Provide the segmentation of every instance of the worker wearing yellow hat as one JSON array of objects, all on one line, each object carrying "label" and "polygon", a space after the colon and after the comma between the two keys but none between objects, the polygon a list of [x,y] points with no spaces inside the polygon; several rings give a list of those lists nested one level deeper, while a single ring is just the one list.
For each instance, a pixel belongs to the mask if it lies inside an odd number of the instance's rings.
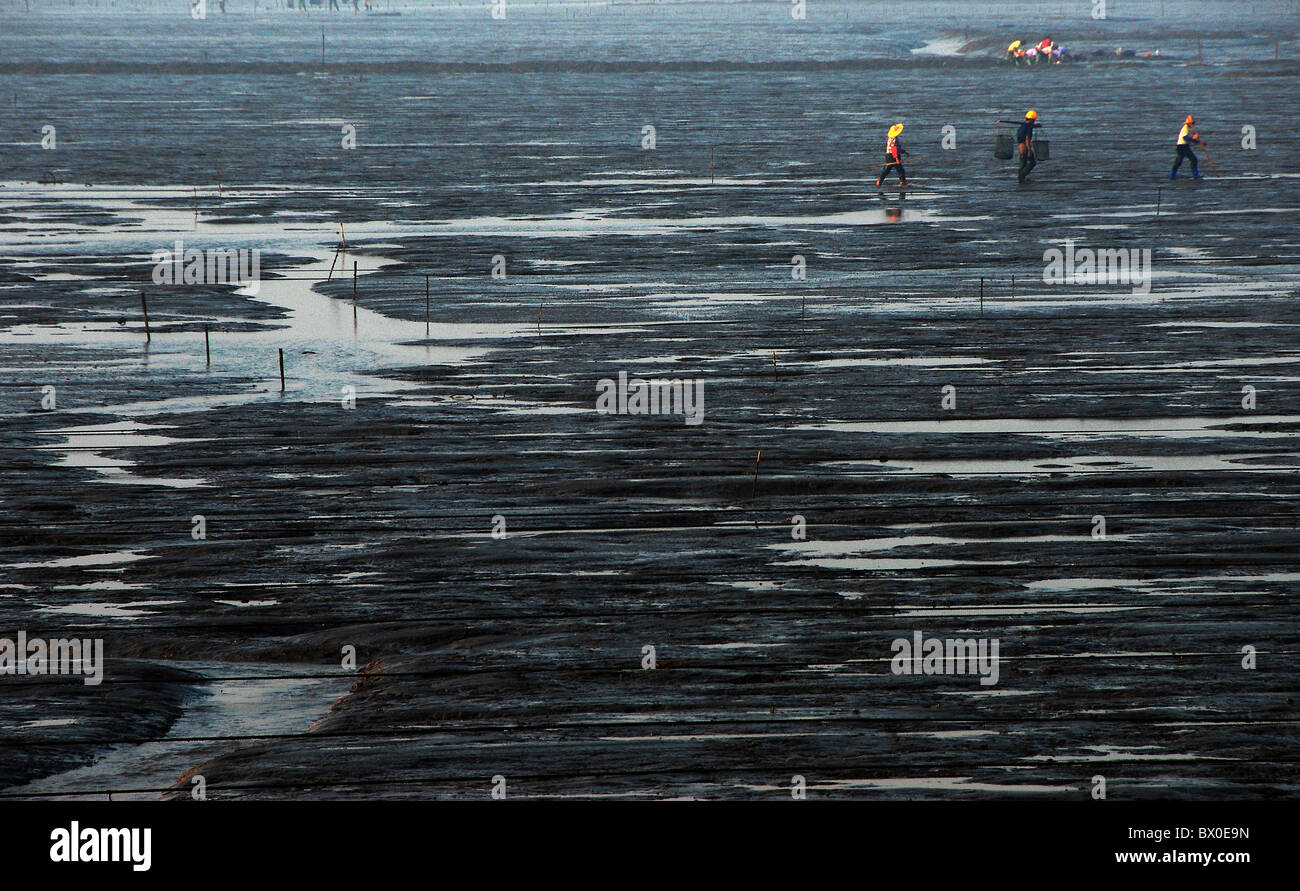
[{"label": "worker wearing yellow hat", "polygon": [[1032,142],[1034,129],[1041,126],[1037,121],[1038,115],[1036,111],[1032,109],[1026,112],[1025,118],[1017,130],[1016,141],[1019,151],[1020,163],[1018,176],[1019,182],[1023,184],[1030,172],[1036,165]]},{"label": "worker wearing yellow hat", "polygon": [[1194,179],[1203,179],[1202,175],[1199,173],[1197,156],[1191,151],[1191,144],[1205,144],[1193,130],[1195,123],[1194,117],[1189,114],[1186,118],[1177,138],[1176,149],[1176,157],[1170,175],[1171,180],[1177,178],[1178,170],[1185,159],[1190,161]]},{"label": "worker wearing yellow hat", "polygon": [[876,187],[882,186],[884,178],[892,170],[897,169],[900,187],[907,186],[905,171],[901,161],[902,155],[908,154],[901,146],[898,140],[905,126],[900,122],[890,127],[887,137],[886,161],[876,181]]}]

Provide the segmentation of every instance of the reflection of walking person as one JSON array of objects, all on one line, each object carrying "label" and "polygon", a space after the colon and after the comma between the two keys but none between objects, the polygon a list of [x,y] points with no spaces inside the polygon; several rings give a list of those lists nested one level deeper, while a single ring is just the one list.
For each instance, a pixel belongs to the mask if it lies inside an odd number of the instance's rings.
[{"label": "reflection of walking person", "polygon": [[899,177],[899,185],[904,188],[907,184],[905,170],[901,161],[901,156],[908,154],[901,146],[897,140],[904,128],[903,123],[897,123],[888,130],[886,154],[886,162],[876,181],[876,187],[882,187],[884,178],[892,171],[896,169]]},{"label": "reflection of walking person", "polygon": [[1198,169],[1198,159],[1191,149],[1191,144],[1198,144],[1205,145],[1206,143],[1199,139],[1199,134],[1193,132],[1192,128],[1195,124],[1193,116],[1188,114],[1179,133],[1176,145],[1176,157],[1171,171],[1170,178],[1172,180],[1177,178],[1179,168],[1185,159],[1190,161],[1193,178],[1198,180],[1203,178]]},{"label": "reflection of walking person", "polygon": [[1017,131],[1016,140],[1019,149],[1020,163],[1018,177],[1020,183],[1024,183],[1027,177],[1037,163],[1034,154],[1032,143],[1034,128],[1042,126],[1036,123],[1038,113],[1032,109],[1026,112],[1025,119],[1020,125]]}]

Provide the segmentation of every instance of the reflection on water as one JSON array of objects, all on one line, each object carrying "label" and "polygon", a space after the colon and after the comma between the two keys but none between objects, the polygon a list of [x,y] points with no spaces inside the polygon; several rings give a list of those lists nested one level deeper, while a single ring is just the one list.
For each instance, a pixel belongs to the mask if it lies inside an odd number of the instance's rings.
[{"label": "reflection on water", "polygon": [[[126,415],[202,409],[269,398],[320,401],[340,401],[345,387],[353,387],[358,397],[399,392],[419,385],[374,375],[371,369],[460,363],[486,354],[486,349],[443,345],[440,340],[478,339],[510,332],[502,326],[431,325],[427,341],[425,324],[396,319],[316,292],[313,285],[350,266],[354,257],[340,255],[316,242],[328,229],[324,225],[287,229],[279,225],[200,223],[198,236],[175,229],[188,215],[152,202],[176,193],[174,189],[109,187],[104,189],[25,190],[45,194],[45,204],[21,233],[7,232],[0,246],[23,251],[37,250],[57,263],[58,254],[93,243],[98,250],[130,256],[150,253],[181,233],[194,244],[203,239],[229,249],[252,248],[309,256],[308,262],[275,271],[282,277],[264,279],[254,295],[251,288],[238,292],[288,313],[273,329],[257,331],[215,331],[211,333],[212,373],[218,377],[252,382],[244,393],[191,395],[170,399],[94,407],[94,411],[116,411]],[[0,330],[0,344],[48,344],[63,347],[118,347],[140,352],[146,362],[206,369],[203,331],[157,332],[150,342],[143,342],[143,321],[135,320],[126,326],[107,321],[46,325],[19,325]],[[90,204],[121,216],[123,224],[111,227],[44,224],[68,209],[57,198],[78,206]],[[280,397],[278,351],[283,349],[286,363],[286,394]],[[380,268],[393,261],[367,255],[366,269]],[[155,314],[167,311],[154,303]],[[25,192],[17,186],[10,195]]]},{"label": "reflection on water", "polygon": [[[111,788],[164,789],[177,782],[181,775],[216,755],[230,751],[230,743],[220,738],[302,732],[328,712],[331,705],[345,694],[355,674],[342,672],[340,677],[320,677],[318,667],[292,664],[198,662],[174,661],[174,666],[210,677],[232,678],[205,684],[161,741],[115,746],[92,764],[33,781],[8,793],[14,794],[46,794],[68,792],[70,798],[89,798],[74,790]],[[158,792],[114,793],[113,800],[158,800]],[[218,738],[212,743],[188,741],[205,737]]]}]

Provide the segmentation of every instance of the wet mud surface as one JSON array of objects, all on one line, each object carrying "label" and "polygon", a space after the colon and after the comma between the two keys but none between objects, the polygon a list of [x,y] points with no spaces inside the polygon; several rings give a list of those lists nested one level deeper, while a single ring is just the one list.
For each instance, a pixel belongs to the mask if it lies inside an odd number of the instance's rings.
[{"label": "wet mud surface", "polygon": [[[371,77],[343,96],[270,77],[256,101],[329,126],[285,129],[290,151],[238,156],[235,137],[198,162],[162,133],[176,115],[132,118],[156,170],[131,169],[123,156],[61,155],[71,185],[39,186],[30,156],[7,165],[0,197],[0,449],[0,629],[105,639],[106,679],[0,677],[0,785],[5,796],[184,796],[199,773],[211,798],[486,797],[494,775],[506,776],[511,796],[785,798],[796,774],[823,798],[1085,797],[1100,774],[1112,799],[1295,797],[1300,391],[1297,144],[1281,117],[1295,81],[1252,66],[1202,69],[1202,105],[1230,139],[1249,120],[1268,136],[1255,151],[1216,152],[1220,179],[1168,182],[1166,140],[1141,122],[1170,112],[1147,78],[1186,78],[1187,69],[1094,66],[1073,75],[1043,71],[1031,100],[1068,131],[1025,189],[990,155],[990,118],[1026,103],[1018,72],[961,71],[930,92],[903,72],[881,74],[892,97],[917,109],[913,190],[877,195],[861,175],[890,111],[863,108],[855,75],[807,74],[817,93],[791,114],[792,82],[716,72],[614,73],[598,83],[575,73],[546,74],[506,99],[482,84],[475,103],[387,103],[383,96],[456,95],[464,75]],[[181,238],[197,247],[261,247],[261,291],[152,285],[149,255]],[[1043,251],[1063,243],[1151,250],[1152,288],[1045,284]],[[999,678],[893,674],[893,640],[924,636],[999,640]],[[703,418],[597,413],[599,382],[620,375],[703,381]],[[363,107],[394,148],[338,153],[338,124]],[[1134,160],[1082,149],[1089,114],[1135,136]],[[202,142],[210,95],[199,78],[169,83]],[[158,88],[156,76],[134,74],[100,86],[102,99]],[[945,121],[972,128],[971,148],[945,153],[937,133]],[[652,157],[635,146],[648,120],[663,140]],[[26,90],[58,90],[63,75],[33,75]],[[411,134],[454,131],[460,148]],[[139,290],[149,291],[150,335],[146,342]],[[81,128],[99,119],[82,90]]]}]

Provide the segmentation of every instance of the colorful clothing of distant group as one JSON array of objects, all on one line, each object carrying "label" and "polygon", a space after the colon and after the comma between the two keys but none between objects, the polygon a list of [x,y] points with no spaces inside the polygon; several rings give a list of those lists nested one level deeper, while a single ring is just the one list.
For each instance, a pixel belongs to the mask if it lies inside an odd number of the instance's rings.
[{"label": "colorful clothing of distant group", "polygon": [[1009,45],[1006,51],[1006,60],[1016,65],[1051,64],[1059,64],[1066,59],[1067,53],[1063,47],[1053,42],[1049,36],[1036,44],[1031,44],[1026,48],[1022,47],[1022,40],[1015,40]]}]

